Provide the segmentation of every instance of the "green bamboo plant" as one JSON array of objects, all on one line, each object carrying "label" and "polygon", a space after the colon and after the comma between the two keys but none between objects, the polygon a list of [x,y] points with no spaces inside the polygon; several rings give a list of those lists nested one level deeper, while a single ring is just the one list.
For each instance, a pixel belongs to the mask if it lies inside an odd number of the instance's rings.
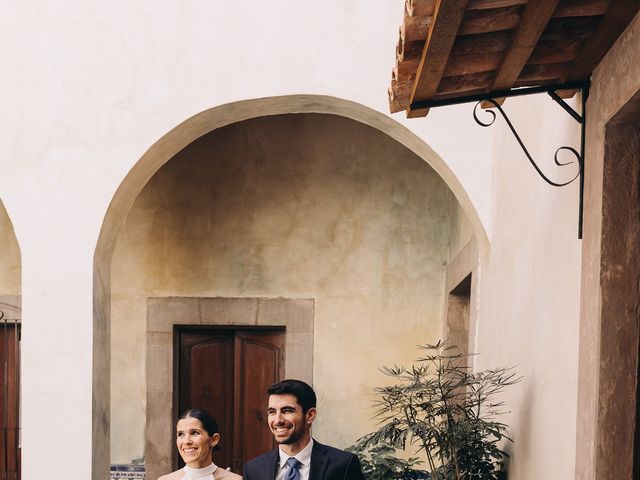
[{"label": "green bamboo plant", "polygon": [[381,444],[404,450],[410,444],[425,454],[431,480],[497,480],[507,455],[501,446],[503,441],[510,441],[507,425],[496,420],[505,412],[503,402],[497,399],[504,389],[520,381],[513,368],[500,368],[473,373],[467,366],[468,355],[460,353],[457,348],[441,341],[433,345],[418,346],[426,353],[411,367],[383,367],[380,371],[395,380],[396,384],[374,389],[378,397],[375,416],[381,421],[378,430],[363,437],[355,444],[362,450]]}]

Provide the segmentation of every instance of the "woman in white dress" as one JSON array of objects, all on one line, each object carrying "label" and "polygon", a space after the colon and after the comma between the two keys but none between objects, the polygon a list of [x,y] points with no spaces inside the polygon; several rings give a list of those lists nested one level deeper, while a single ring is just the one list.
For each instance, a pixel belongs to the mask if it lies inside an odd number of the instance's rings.
[{"label": "woman in white dress", "polygon": [[219,467],[214,464],[212,458],[212,450],[221,441],[217,422],[206,411],[198,409],[191,409],[184,413],[178,420],[176,427],[176,443],[179,453],[186,465],[182,468],[169,474],[162,476],[157,480],[241,480],[241,476]]}]

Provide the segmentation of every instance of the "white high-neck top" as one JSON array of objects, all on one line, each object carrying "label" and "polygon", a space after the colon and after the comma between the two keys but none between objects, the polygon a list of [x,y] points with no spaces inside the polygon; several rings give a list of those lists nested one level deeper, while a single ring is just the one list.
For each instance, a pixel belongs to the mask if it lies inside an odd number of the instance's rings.
[{"label": "white high-neck top", "polygon": [[182,480],[214,480],[213,472],[214,473],[218,467],[213,463],[208,466],[200,469],[190,467],[185,465],[184,469],[185,474]]}]

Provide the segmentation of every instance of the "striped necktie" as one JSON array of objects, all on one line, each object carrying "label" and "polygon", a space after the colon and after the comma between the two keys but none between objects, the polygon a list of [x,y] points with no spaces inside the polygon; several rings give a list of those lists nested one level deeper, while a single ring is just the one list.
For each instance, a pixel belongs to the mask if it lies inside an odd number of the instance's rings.
[{"label": "striped necktie", "polygon": [[285,475],[284,480],[300,480],[301,476],[298,469],[302,465],[301,462],[294,457],[290,457],[286,462],[289,467]]}]

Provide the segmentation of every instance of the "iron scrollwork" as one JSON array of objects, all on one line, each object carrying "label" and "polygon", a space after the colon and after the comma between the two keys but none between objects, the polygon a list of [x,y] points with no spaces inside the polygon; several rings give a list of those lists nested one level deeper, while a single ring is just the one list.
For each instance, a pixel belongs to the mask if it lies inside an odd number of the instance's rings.
[{"label": "iron scrollwork", "polygon": [[[410,108],[416,110],[474,102],[478,102],[473,111],[474,120],[482,127],[487,127],[493,124],[497,116],[496,112],[492,110],[486,110],[491,117],[490,121],[483,121],[479,119],[477,110],[481,102],[488,102],[500,112],[528,159],[538,174],[551,186],[560,187],[567,185],[579,178],[578,239],[582,239],[585,171],[586,102],[589,94],[589,80],[579,81],[502,90],[454,98],[417,101],[412,102]],[[575,163],[575,161],[563,162],[559,160],[559,152],[566,151],[577,159],[578,171],[574,177],[566,182],[556,182],[547,177],[536,163],[524,144],[508,117],[495,99],[517,97],[541,93],[546,93],[575,120],[581,124],[581,132],[580,151],[564,145],[555,151],[554,159],[556,166],[563,167]],[[580,90],[582,108],[580,114],[565,102],[557,92]]]},{"label": "iron scrollwork", "polygon": [[[574,177],[567,181],[562,183],[556,182],[547,177],[537,164],[528,150],[508,117],[498,102],[491,98],[488,98],[477,102],[473,110],[473,117],[477,124],[483,127],[490,127],[495,121],[497,116],[494,110],[489,109],[484,111],[492,117],[489,121],[482,121],[478,116],[477,110],[481,105],[483,101],[490,102],[493,106],[488,108],[496,108],[500,113],[519,144],[521,148],[537,173],[549,184],[555,187],[561,187],[570,184],[580,176],[583,170],[583,156],[575,149],[568,146],[563,146],[557,149],[554,155],[554,161],[557,166],[561,167],[573,164],[577,162],[578,166],[578,170]],[[576,161],[562,162],[559,159],[559,155],[561,151],[567,151],[576,157]]]}]

